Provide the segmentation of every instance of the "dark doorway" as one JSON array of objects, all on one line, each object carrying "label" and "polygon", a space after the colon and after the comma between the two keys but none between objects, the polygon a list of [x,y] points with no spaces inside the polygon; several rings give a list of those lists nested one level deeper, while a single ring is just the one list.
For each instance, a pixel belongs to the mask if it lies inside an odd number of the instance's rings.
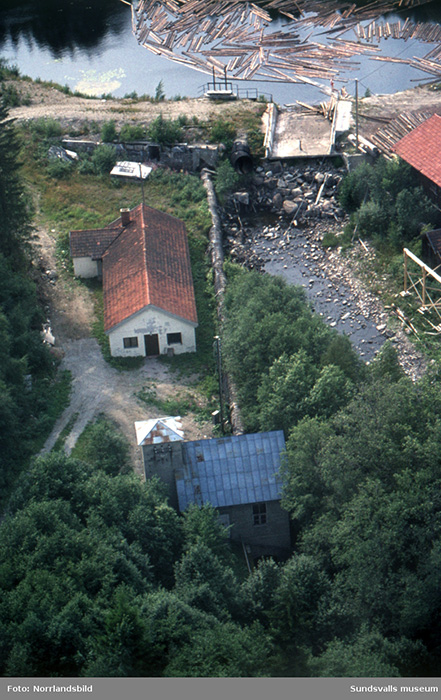
[{"label": "dark doorway", "polygon": [[157,334],[153,334],[151,335],[144,335],[146,356],[155,356],[159,355],[159,339]]}]

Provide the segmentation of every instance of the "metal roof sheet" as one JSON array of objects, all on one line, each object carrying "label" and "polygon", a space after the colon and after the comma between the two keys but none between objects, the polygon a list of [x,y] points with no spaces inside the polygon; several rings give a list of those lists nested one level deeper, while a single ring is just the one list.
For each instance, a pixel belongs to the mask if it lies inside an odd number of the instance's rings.
[{"label": "metal roof sheet", "polygon": [[180,510],[184,511],[190,503],[209,503],[216,507],[236,505],[281,499],[281,480],[278,474],[281,463],[281,453],[286,449],[283,431],[273,431],[267,433],[233,436],[219,439],[203,440],[182,443],[183,457],[183,467],[176,475],[176,483]]},{"label": "metal roof sheet", "polygon": [[168,442],[180,441],[184,439],[184,434],[182,428],[181,418],[178,416],[173,417],[166,417],[144,421],[135,421],[135,428],[137,439],[137,445],[143,445]]}]

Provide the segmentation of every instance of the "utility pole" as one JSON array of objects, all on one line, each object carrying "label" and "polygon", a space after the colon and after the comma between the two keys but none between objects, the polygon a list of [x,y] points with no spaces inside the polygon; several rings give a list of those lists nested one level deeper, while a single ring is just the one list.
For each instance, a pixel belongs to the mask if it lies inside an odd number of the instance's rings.
[{"label": "utility pole", "polygon": [[145,205],[144,190],[143,180],[142,173],[142,166],[141,162],[138,163],[139,167],[139,173],[141,185],[142,197],[142,201],[143,205]]},{"label": "utility pole", "polygon": [[221,340],[219,336],[215,336],[214,339],[215,343],[214,344],[215,348],[217,365],[219,386],[220,415],[220,421],[222,434],[224,434],[224,426],[223,405],[224,401],[223,392],[223,379],[222,368],[221,345]]},{"label": "utility pole", "polygon": [[359,127],[358,118],[358,79],[355,79],[355,95],[356,115],[356,147],[358,152],[359,142],[359,135],[358,131]]}]

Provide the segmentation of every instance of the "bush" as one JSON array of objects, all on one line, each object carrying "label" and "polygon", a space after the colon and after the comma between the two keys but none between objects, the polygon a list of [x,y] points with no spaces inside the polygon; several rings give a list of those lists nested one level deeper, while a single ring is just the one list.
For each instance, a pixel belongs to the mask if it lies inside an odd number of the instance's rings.
[{"label": "bush", "polygon": [[227,150],[231,150],[231,148],[236,137],[236,129],[232,123],[218,119],[211,128],[210,133],[210,143],[223,143]]},{"label": "bush", "polygon": [[116,162],[117,158],[116,150],[114,146],[108,144],[104,144],[97,147],[94,152],[91,160],[95,171],[98,174],[109,174]]},{"label": "bush", "polygon": [[48,139],[58,138],[62,135],[63,131],[61,125],[55,120],[51,118],[40,118],[30,123],[30,130],[39,136]]},{"label": "bush", "polygon": [[387,222],[384,210],[380,203],[371,200],[362,203],[355,216],[355,220],[359,234],[369,237],[383,237],[387,228]]},{"label": "bush", "polygon": [[418,235],[425,224],[435,225],[437,216],[435,208],[420,187],[416,187],[410,166],[402,160],[397,159],[388,161],[381,157],[372,165],[364,163],[344,178],[340,186],[338,196],[340,202],[347,212],[354,213],[353,221],[356,225],[359,233],[372,238],[385,249],[399,249]]},{"label": "bush", "polygon": [[115,141],[117,138],[117,133],[114,119],[103,123],[101,130],[101,137],[102,141],[109,143]]},{"label": "bush", "polygon": [[79,155],[78,170],[83,175],[95,173],[94,165],[91,159],[88,155],[84,153]]},{"label": "bush", "polygon": [[146,128],[141,125],[136,125],[124,124],[120,132],[120,140],[123,142],[128,142],[145,139],[146,135]]},{"label": "bush", "polygon": [[50,177],[58,179],[66,178],[70,176],[73,170],[74,166],[74,162],[68,162],[57,158],[50,161],[47,167],[47,171]]},{"label": "bush", "polygon": [[161,113],[152,123],[148,129],[148,138],[157,143],[163,145],[172,145],[183,140],[183,131],[177,120],[168,120],[163,118]]},{"label": "bush", "polygon": [[398,193],[396,200],[396,211],[397,223],[402,233],[402,240],[407,242],[419,234],[424,225],[428,223],[434,223],[436,220],[436,209],[424,193],[422,187],[418,187],[411,190],[405,189]]},{"label": "bush", "polygon": [[222,204],[225,200],[226,196],[234,190],[238,183],[240,178],[228,160],[223,160],[218,166],[215,178],[215,191]]},{"label": "bush", "polygon": [[333,232],[329,231],[328,231],[324,234],[322,242],[323,247],[338,247],[339,243],[339,239]]},{"label": "bush", "polygon": [[369,193],[369,184],[372,177],[372,167],[365,163],[363,163],[345,177],[341,182],[338,192],[338,200],[342,207],[349,213],[356,211],[360,206]]},{"label": "bush", "polygon": [[3,103],[6,107],[18,107],[21,103],[21,99],[20,95],[15,86],[2,84],[0,92]]}]

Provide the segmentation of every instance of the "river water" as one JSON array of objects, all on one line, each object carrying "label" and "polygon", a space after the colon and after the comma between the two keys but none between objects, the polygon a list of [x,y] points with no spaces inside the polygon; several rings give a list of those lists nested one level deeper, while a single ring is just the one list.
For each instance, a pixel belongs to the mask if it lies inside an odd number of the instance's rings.
[{"label": "river water", "polygon": [[[82,92],[96,95],[111,94],[117,98],[132,93],[153,95],[160,80],[167,98],[179,96],[199,97],[201,86],[210,79],[205,75],[190,68],[153,54],[138,44],[132,32],[130,8],[119,0],[3,0],[0,12],[0,55],[9,62],[18,66],[22,74],[56,82]],[[416,86],[418,80],[424,81],[429,76],[406,65],[378,62],[363,54],[353,60],[358,64],[353,69],[343,71],[341,76],[349,93],[354,94],[355,77],[359,80],[361,95],[367,90],[376,94],[390,93]],[[259,93],[271,94],[278,104],[292,103],[298,100],[312,102],[324,100],[322,92],[315,86],[277,82],[237,82],[242,87],[257,87]],[[412,40],[406,41],[390,39],[380,41],[382,54],[409,58],[426,55],[434,45]],[[441,11],[434,1],[412,14],[413,19],[441,23]],[[271,23],[271,31],[283,30],[284,20],[280,19]],[[354,41],[355,35],[351,30],[347,38]],[[324,28],[318,28],[315,33],[320,35]],[[319,41],[326,41],[322,34]]]}]

